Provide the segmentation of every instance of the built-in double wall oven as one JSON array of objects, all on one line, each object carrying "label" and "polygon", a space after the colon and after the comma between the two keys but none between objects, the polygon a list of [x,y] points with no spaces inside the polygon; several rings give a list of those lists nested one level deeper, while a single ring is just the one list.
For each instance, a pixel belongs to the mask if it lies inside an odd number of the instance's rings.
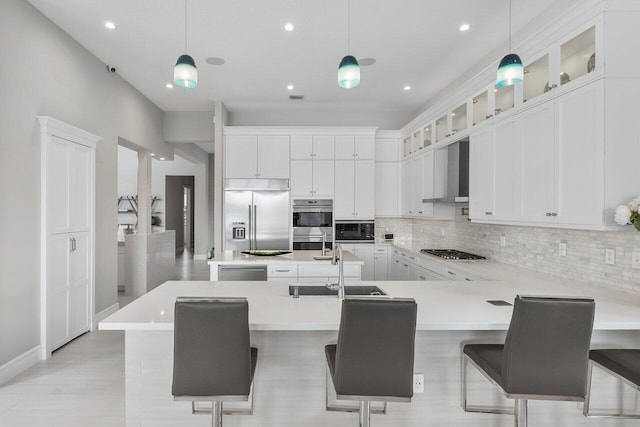
[{"label": "built-in double wall oven", "polygon": [[335,226],[335,239],[336,243],[375,243],[375,223],[372,219],[371,221],[336,221]]},{"label": "built-in double wall oven", "polygon": [[293,250],[322,250],[323,235],[326,236],[326,247],[331,249],[333,237],[333,201],[322,199],[293,199],[292,219],[293,229]]}]

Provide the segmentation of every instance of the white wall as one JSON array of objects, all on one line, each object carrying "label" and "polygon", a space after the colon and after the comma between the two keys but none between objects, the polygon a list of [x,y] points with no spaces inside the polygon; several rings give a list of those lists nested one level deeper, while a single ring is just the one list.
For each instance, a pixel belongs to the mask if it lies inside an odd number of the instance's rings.
[{"label": "white wall", "polygon": [[0,365],[39,345],[39,265],[37,261],[40,250],[40,141],[36,115],[48,115],[103,137],[97,148],[96,171],[96,312],[117,303],[117,247],[116,243],[117,151],[118,137],[122,137],[150,150],[172,156],[172,148],[163,142],[162,111],[116,74],[110,74],[99,60],[23,0],[1,0],[0,5],[0,81],[0,195],[3,201],[0,219]]}]

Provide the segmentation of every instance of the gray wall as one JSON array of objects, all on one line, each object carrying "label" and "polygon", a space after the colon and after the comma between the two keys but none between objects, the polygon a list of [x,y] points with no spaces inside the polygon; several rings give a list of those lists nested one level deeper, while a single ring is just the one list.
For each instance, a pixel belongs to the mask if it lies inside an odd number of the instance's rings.
[{"label": "gray wall", "polygon": [[213,111],[166,111],[164,114],[164,137],[167,142],[214,142]]},{"label": "gray wall", "polygon": [[0,5],[0,105],[0,195],[3,207],[0,216],[0,365],[39,344],[40,162],[39,133],[36,115],[48,115],[103,137],[97,148],[96,195],[96,313],[117,302],[117,248],[116,244],[117,148],[118,135],[162,155],[173,156],[172,148],[163,142],[162,111],[116,74],[108,74],[104,64],[23,0],[1,0]]}]

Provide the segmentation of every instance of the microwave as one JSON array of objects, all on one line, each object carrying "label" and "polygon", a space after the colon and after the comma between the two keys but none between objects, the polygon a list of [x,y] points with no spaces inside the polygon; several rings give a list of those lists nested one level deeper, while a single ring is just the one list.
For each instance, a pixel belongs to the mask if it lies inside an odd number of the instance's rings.
[{"label": "microwave", "polygon": [[338,243],[374,243],[375,239],[375,221],[336,221],[335,226],[335,241]]}]

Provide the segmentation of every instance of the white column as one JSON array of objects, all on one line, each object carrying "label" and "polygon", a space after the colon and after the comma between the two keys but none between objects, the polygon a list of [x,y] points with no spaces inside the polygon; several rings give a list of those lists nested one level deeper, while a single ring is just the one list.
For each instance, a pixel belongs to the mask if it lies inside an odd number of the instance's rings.
[{"label": "white column", "polygon": [[138,205],[138,234],[151,234],[151,189],[152,185],[151,170],[152,166],[151,161],[151,152],[146,150],[138,150],[138,176],[137,183]]}]

